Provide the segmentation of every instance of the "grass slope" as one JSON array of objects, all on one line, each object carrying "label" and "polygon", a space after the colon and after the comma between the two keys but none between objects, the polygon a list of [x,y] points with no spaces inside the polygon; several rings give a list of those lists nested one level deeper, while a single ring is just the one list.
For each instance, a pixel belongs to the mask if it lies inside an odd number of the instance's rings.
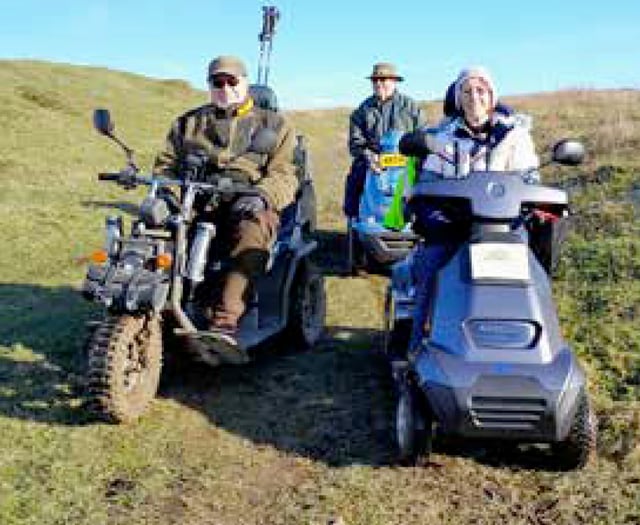
[{"label": "grass slope", "polygon": [[[562,325],[568,338],[586,366],[602,429],[599,459],[582,472],[556,473],[542,450],[507,451],[465,444],[442,447],[425,468],[401,468],[393,465],[393,394],[378,348],[384,278],[340,278],[343,221],[340,211],[346,159],[346,110],[297,112],[289,115],[310,142],[318,192],[322,250],[329,302],[327,337],[315,350],[303,354],[277,349],[245,368],[213,370],[185,366],[167,375],[150,414],[135,425],[114,427],[95,422],[83,408],[83,364],[84,322],[100,312],[83,302],[76,291],[85,269],[74,260],[101,243],[104,215],[131,212],[141,196],[97,183],[94,173],[121,167],[121,151],[91,130],[91,109],[111,107],[119,133],[137,151],[139,163],[148,167],[173,117],[206,99],[181,81],[159,81],[121,72],[36,62],[0,61],[0,374],[0,522],[4,524],[320,524],[339,516],[348,524],[492,523],[638,523],[640,519],[640,412],[640,334],[637,327],[640,305],[639,181],[640,95],[637,91],[565,92],[506,100],[534,117],[534,135],[540,151],[558,137],[572,136],[584,139],[591,155],[579,170],[546,167],[543,177],[569,188],[577,218],[555,285]],[[439,103],[426,106],[432,121],[438,117]]]}]

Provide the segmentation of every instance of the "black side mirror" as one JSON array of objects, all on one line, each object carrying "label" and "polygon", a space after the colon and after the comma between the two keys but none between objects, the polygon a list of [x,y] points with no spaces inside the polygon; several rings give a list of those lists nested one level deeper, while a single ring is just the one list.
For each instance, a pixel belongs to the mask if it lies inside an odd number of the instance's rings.
[{"label": "black side mirror", "polygon": [[106,136],[118,144],[124,151],[127,157],[128,164],[136,170],[138,169],[134,161],[134,152],[123,142],[113,134],[115,127],[110,115],[109,109],[95,109],[93,115],[93,120],[94,128],[101,134]]},{"label": "black side mirror", "polygon": [[260,128],[253,137],[250,147],[250,151],[261,154],[269,154],[276,148],[278,138],[276,132],[268,128]]},{"label": "black side mirror", "polygon": [[107,136],[111,136],[114,129],[114,124],[111,118],[110,113],[108,109],[95,109],[93,116],[93,124],[95,129],[100,133]]},{"label": "black side mirror", "polygon": [[562,139],[553,146],[552,157],[553,161],[560,164],[570,166],[577,166],[583,162],[585,155],[585,149],[582,143],[574,139]]}]

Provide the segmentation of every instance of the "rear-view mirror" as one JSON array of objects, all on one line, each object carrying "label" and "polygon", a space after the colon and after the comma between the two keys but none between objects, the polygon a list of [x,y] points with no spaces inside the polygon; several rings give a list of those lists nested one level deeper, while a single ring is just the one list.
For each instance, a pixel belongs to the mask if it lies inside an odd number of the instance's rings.
[{"label": "rear-view mirror", "polygon": [[95,129],[100,133],[104,135],[110,136],[114,129],[114,124],[111,118],[110,113],[108,109],[95,109],[93,116],[93,124]]},{"label": "rear-view mirror", "polygon": [[572,166],[577,166],[583,162],[585,155],[585,149],[582,143],[573,139],[562,139],[553,146],[553,150],[552,157],[553,161],[563,165]]}]

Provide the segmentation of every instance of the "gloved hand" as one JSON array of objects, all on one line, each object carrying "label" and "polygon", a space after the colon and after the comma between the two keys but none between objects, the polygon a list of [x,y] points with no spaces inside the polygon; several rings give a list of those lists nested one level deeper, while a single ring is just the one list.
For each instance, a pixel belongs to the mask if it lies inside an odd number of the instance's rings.
[{"label": "gloved hand", "polygon": [[365,155],[367,162],[368,169],[372,171],[375,174],[379,174],[382,170],[379,163],[379,155],[373,152],[368,150]]},{"label": "gloved hand", "polygon": [[436,139],[437,129],[431,128],[422,128],[411,132],[405,133],[401,138],[399,144],[399,150],[403,155],[408,156],[424,157],[431,153],[437,152],[440,149]]},{"label": "gloved hand", "polygon": [[209,157],[205,150],[192,148],[185,156],[183,160],[183,168],[185,172],[185,178],[189,180],[200,181],[204,182],[206,179],[207,166],[209,159]]},{"label": "gloved hand", "polygon": [[263,197],[256,195],[245,195],[238,198],[232,206],[232,212],[242,215],[248,214],[256,216],[261,212],[264,212],[268,207],[268,203]]},{"label": "gloved hand", "polygon": [[537,208],[533,210],[533,216],[538,219],[540,223],[544,223],[548,222],[553,223],[559,221],[560,217],[554,213],[546,211],[542,209]]}]

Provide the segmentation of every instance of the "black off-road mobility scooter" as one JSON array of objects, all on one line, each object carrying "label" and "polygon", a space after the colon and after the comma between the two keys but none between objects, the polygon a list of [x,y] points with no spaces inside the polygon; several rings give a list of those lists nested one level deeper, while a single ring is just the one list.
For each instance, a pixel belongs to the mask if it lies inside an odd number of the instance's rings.
[{"label": "black off-road mobility scooter", "polygon": [[[559,236],[569,209],[566,191],[539,184],[526,172],[477,172],[465,179],[444,179],[424,171],[413,189],[410,206],[435,205],[467,218],[471,234],[438,273],[421,336],[411,337],[416,285],[412,278],[411,257],[394,266],[386,304],[386,340],[398,393],[396,420],[397,442],[401,459],[409,463],[428,456],[436,435],[549,444],[556,460],[564,468],[581,468],[595,449],[597,423],[588,398],[584,370],[562,337],[551,289],[550,273],[557,259]],[[554,145],[552,162],[575,166],[583,159],[584,149],[577,141],[563,140]],[[531,221],[549,221],[543,235],[537,235]],[[428,139],[422,146],[423,156],[429,152]]]},{"label": "black off-road mobility scooter", "polygon": [[[312,238],[316,223],[315,194],[304,143],[300,137],[295,154],[300,183],[295,202],[282,212],[279,235],[272,249],[267,273],[254,283],[246,311],[240,321],[237,346],[206,332],[200,301],[202,296],[225,268],[226,252],[214,225],[197,210],[205,205],[209,210],[238,196],[255,192],[251,187],[221,176],[208,180],[200,175],[205,160],[197,155],[189,159],[181,181],[141,175],[133,160],[132,151],[113,134],[113,123],[107,110],[99,109],[94,112],[94,128],[122,146],[129,161],[121,172],[99,174],[99,180],[113,182],[127,188],[147,185],[148,191],[127,234],[121,217],[108,217],[106,221],[106,240],[104,249],[96,253],[88,270],[83,290],[86,297],[106,306],[106,315],[94,330],[88,348],[89,392],[96,408],[107,419],[117,422],[133,420],[142,414],[157,392],[165,341],[171,336],[178,336],[172,346],[191,351],[198,359],[211,365],[244,363],[250,360],[253,349],[275,334],[288,334],[287,344],[309,346],[316,342],[324,327],[325,301],[323,277],[315,269],[309,258],[317,243]],[[251,147],[254,151],[267,153],[272,145],[270,138],[258,132]]]}]

